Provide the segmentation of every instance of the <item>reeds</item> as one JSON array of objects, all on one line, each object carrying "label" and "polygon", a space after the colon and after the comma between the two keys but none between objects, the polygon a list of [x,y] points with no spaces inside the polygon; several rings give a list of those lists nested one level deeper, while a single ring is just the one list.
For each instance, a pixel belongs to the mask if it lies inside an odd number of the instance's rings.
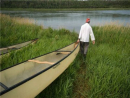
[{"label": "reeds", "polygon": [[[40,32],[40,31],[42,27],[41,26],[37,26],[28,21],[30,21],[29,19],[27,22],[27,19],[24,20],[23,18],[11,18],[11,17],[6,15],[0,14],[1,23],[1,27],[0,29],[1,33],[0,40],[1,38],[1,43],[0,47],[4,47],[19,43],[34,39],[37,37],[38,37],[38,33],[36,32]],[[26,22],[26,26],[25,24]]]},{"label": "reeds", "polygon": [[[83,62],[82,58],[79,54],[74,61],[70,66],[64,73],[42,92],[35,98],[75,98],[75,95],[79,93],[81,97],[86,98],[84,97],[93,98],[129,98],[130,96],[130,92],[129,94],[130,88],[130,44],[129,46],[130,40],[130,27],[117,26],[113,25],[105,25],[107,26],[93,27],[93,29],[96,40],[96,44],[94,45],[90,44],[87,56],[87,64],[83,64]],[[30,40],[30,39],[39,38],[38,42],[36,44],[32,44],[17,51],[13,51],[8,55],[6,55],[2,58],[1,63],[1,69],[3,69],[14,65],[32,58],[36,57],[63,47],[77,40],[78,35],[74,32],[70,32],[69,30],[63,29],[55,30],[51,28],[45,29],[44,30],[41,26],[37,26],[33,24],[28,25],[14,22],[14,20],[8,16],[5,16],[1,17],[1,47],[3,47],[11,45]],[[74,87],[76,83],[76,85],[82,85],[83,81],[88,83],[81,87],[79,87],[85,89],[81,91],[80,89]],[[84,74],[79,73],[80,68],[84,73]],[[84,70],[82,70],[80,65],[83,65]],[[80,81],[75,78],[79,77]],[[78,81],[74,83],[74,81]]]},{"label": "reeds", "polygon": [[111,25],[106,25],[108,26],[96,27],[94,29],[95,34],[96,38],[96,45],[94,46],[90,46],[87,57],[88,64],[87,75],[88,76],[90,89],[88,93],[88,98],[129,98],[130,96],[130,92],[129,94],[130,88],[130,71],[129,73],[130,67],[130,44],[129,46],[130,40],[130,28],[128,27],[119,26]]}]

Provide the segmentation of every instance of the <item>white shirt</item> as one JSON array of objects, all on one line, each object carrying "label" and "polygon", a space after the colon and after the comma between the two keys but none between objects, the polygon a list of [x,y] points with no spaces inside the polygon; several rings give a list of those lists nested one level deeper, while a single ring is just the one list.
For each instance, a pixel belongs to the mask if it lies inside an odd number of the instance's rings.
[{"label": "white shirt", "polygon": [[91,27],[88,23],[86,23],[82,25],[80,30],[79,37],[77,37],[81,40],[79,41],[85,42],[89,42],[89,34],[91,37],[92,42],[94,39],[95,41],[95,39],[92,28]]}]

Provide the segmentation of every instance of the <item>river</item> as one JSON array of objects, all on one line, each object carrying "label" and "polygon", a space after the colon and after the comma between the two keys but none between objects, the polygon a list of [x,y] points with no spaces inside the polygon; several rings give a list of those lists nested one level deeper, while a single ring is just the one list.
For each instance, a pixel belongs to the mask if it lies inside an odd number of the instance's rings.
[{"label": "river", "polygon": [[85,23],[86,18],[90,18],[91,22],[90,25],[93,26],[102,26],[108,24],[122,25],[125,26],[130,25],[130,10],[103,10],[85,11],[53,11],[49,12],[45,11],[22,11],[2,10],[0,13],[9,15],[13,17],[21,17],[33,19],[35,24],[40,25],[42,25],[44,28],[51,27],[55,29],[64,28],[69,29],[71,31],[75,30],[73,31],[79,32],[81,25]]}]

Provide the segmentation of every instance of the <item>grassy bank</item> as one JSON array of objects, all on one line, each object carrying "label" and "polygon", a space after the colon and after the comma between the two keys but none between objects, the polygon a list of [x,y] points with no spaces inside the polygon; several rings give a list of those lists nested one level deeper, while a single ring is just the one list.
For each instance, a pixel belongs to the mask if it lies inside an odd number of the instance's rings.
[{"label": "grassy bank", "polygon": [[[94,45],[90,44],[87,56],[87,64],[82,63],[82,60],[80,54],[77,57],[68,69],[49,86],[41,93],[35,98],[76,98],[78,95],[78,98],[129,98],[130,96],[130,92],[129,94],[130,88],[130,44],[129,46],[130,40],[130,27],[117,26],[113,25],[106,25],[108,26],[94,27],[93,28],[96,40],[96,44]],[[17,19],[12,18],[8,17],[10,16],[0,15],[1,23],[1,37],[1,47],[3,47],[19,43],[30,40],[35,38],[39,38],[38,42],[36,44],[32,44],[26,47],[25,47],[18,51],[13,51],[8,55],[2,58],[1,63],[1,69],[3,69],[13,65],[35,57],[55,50],[63,47],[77,40],[77,36],[78,36],[75,32],[71,32],[65,29],[63,29],[55,30],[51,28],[45,29],[41,26],[37,26],[32,23],[32,20],[25,19],[26,20],[24,23],[24,19],[20,19],[18,17],[18,20],[23,20],[21,21],[17,21]]]}]

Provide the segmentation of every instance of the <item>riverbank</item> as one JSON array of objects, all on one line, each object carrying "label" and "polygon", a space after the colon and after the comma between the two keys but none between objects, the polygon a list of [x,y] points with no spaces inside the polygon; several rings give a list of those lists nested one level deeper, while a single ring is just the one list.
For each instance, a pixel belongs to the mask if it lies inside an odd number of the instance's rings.
[{"label": "riverbank", "polygon": [[[43,98],[41,97],[50,98],[75,98],[77,95],[82,98],[103,98],[107,97],[114,98],[112,97],[121,98],[129,98],[130,96],[129,92],[130,88],[130,64],[130,55],[129,57],[130,51],[130,47],[129,42],[130,44],[130,38],[129,34],[130,30],[130,27],[117,26],[113,25],[107,25],[103,26],[97,27],[92,27],[95,35],[96,40],[96,44],[94,45],[90,44],[88,52],[86,62],[87,60],[87,64],[83,64],[81,56],[79,54],[77,57],[67,70],[42,92],[35,98]],[[13,51],[8,55],[1,59],[1,69],[3,69],[24,61],[55,50],[63,47],[77,40],[78,34],[75,33],[65,29],[60,29],[58,30],[50,28],[44,29],[44,27],[39,26],[32,24],[29,21],[29,24],[23,22],[23,17],[21,22],[19,23],[13,19],[8,16],[4,15],[5,16],[0,16],[1,20],[1,43],[2,47],[4,47],[10,45],[15,44],[36,38],[40,38],[36,44],[30,45],[27,47],[25,47],[18,51]]]},{"label": "riverbank", "polygon": [[1,8],[1,10],[5,10],[18,11],[24,11],[22,10],[27,11],[47,11],[51,12],[56,11],[89,11],[102,10],[130,10],[130,8],[73,8],[59,9],[60,8],[55,9],[51,9],[39,8],[23,8],[25,9],[21,8]]}]

